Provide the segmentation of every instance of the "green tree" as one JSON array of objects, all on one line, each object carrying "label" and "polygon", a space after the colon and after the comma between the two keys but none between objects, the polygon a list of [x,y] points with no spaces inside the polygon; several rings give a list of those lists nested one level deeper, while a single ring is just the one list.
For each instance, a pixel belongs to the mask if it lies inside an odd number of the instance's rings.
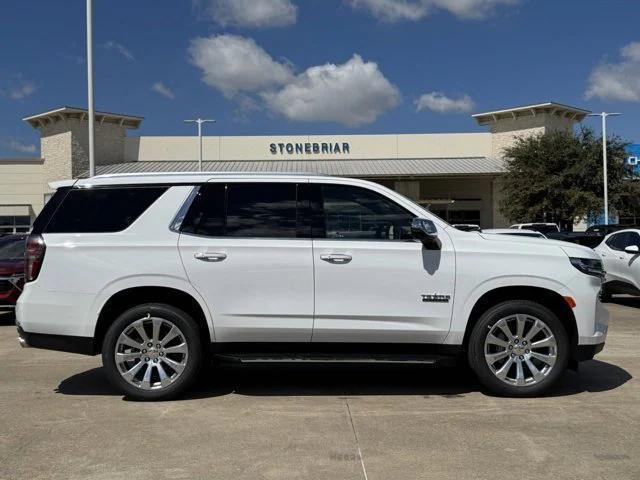
[{"label": "green tree", "polygon": [[[507,159],[506,172],[503,178],[503,199],[500,205],[501,213],[512,221],[522,222],[539,221],[555,222],[570,230],[575,220],[600,213],[603,206],[602,138],[595,136],[592,130],[583,128],[577,133],[570,131],[554,131],[538,135],[521,138],[504,152]],[[609,139],[607,149],[609,204],[610,209],[621,211],[640,206],[640,185],[630,169],[625,164],[627,143],[615,136]]]}]

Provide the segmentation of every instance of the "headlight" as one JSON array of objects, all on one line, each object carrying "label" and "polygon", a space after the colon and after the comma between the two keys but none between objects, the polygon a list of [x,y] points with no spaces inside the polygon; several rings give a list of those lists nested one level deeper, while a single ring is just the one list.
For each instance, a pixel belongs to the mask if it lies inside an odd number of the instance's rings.
[{"label": "headlight", "polygon": [[605,275],[605,270],[604,272],[602,261],[598,259],[593,259],[574,257],[570,257],[571,264],[577,269],[586,274],[598,277],[602,279]]}]

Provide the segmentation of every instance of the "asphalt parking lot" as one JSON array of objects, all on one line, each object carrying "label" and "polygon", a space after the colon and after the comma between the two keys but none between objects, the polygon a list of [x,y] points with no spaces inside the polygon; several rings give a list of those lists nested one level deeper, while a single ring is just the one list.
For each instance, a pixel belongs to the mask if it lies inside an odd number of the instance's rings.
[{"label": "asphalt parking lot", "polygon": [[440,479],[639,479],[640,471],[640,299],[623,298],[609,305],[612,317],[607,347],[595,360],[582,364],[579,373],[567,372],[557,388],[544,399],[507,399],[488,396],[465,370],[398,366],[230,366],[208,370],[186,399],[162,403],[130,402],[111,388],[100,369],[100,359],[19,347],[11,316],[0,314],[0,479],[167,479]]}]

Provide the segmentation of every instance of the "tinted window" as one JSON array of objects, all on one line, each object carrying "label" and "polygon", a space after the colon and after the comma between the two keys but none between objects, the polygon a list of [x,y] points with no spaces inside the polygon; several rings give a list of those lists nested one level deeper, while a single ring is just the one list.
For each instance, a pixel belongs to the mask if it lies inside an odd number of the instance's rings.
[{"label": "tinted window", "polygon": [[[122,231],[132,224],[168,187],[118,187],[116,188],[101,188],[73,189],[68,192],[55,212],[45,229],[45,233],[82,233],[113,232]],[[53,200],[46,205],[52,204]]]},{"label": "tinted window", "polygon": [[202,186],[182,224],[181,232],[201,235],[252,238],[292,238],[301,237],[308,238],[310,234],[310,224],[306,213],[308,209],[308,200],[303,197],[303,188],[293,183],[238,183],[220,184],[216,183]]},{"label": "tinted window", "polygon": [[226,191],[225,184],[214,183],[201,186],[182,224],[181,231],[185,233],[189,233],[208,236],[224,236]]},{"label": "tinted window", "polygon": [[70,187],[64,187],[58,189],[45,204],[42,210],[35,220],[32,229],[32,234],[39,234],[43,233],[47,225],[62,202],[70,190]]},{"label": "tinted window", "polygon": [[609,247],[616,250],[623,250],[627,245],[627,235],[629,235],[626,232],[613,235],[606,242]]},{"label": "tinted window", "polygon": [[0,240],[0,261],[5,260],[11,260],[18,259],[24,257],[25,249],[25,237],[19,237],[16,239],[13,238],[8,241],[4,241]]},{"label": "tinted window", "polygon": [[226,235],[232,237],[245,237],[292,238],[296,237],[297,228],[296,215],[296,184],[290,183],[277,183],[235,184],[227,185],[227,210]]},{"label": "tinted window", "polygon": [[375,192],[364,188],[341,185],[321,185],[322,208],[320,218],[320,222],[323,229],[325,238],[336,239],[396,240],[411,239],[410,229],[412,220],[415,216],[389,199]]}]

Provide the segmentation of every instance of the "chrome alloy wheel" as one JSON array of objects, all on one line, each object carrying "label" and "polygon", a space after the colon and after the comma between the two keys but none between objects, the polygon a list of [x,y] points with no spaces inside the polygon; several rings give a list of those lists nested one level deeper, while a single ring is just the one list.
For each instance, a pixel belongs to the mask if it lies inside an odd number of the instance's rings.
[{"label": "chrome alloy wheel", "polygon": [[484,354],[486,362],[493,374],[502,381],[510,385],[521,386],[530,386],[538,383],[548,376],[555,364],[558,353],[557,341],[549,327],[542,320],[527,314],[515,314],[502,318],[490,327],[484,343]]},{"label": "chrome alloy wheel", "polygon": [[131,385],[146,390],[155,390],[164,388],[175,382],[185,369],[188,359],[188,348],[184,334],[175,324],[168,320],[151,316],[149,313],[147,317],[134,321],[119,335],[115,348],[115,362],[120,375]]}]

